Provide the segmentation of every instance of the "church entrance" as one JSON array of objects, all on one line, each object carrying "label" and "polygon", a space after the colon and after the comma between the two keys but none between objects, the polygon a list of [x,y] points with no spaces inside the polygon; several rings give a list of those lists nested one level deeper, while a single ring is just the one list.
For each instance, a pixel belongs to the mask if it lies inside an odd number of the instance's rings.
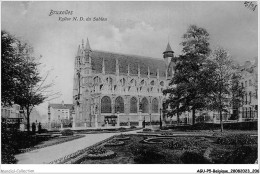
[{"label": "church entrance", "polygon": [[117,124],[117,116],[116,115],[112,115],[110,116],[105,116],[104,119],[105,125],[110,126],[116,126]]}]

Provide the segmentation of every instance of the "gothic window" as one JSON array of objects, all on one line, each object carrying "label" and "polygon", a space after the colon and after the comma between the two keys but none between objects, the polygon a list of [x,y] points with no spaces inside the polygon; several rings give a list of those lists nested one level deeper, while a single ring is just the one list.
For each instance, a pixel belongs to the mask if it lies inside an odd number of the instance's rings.
[{"label": "gothic window", "polygon": [[119,96],[119,98],[118,96],[115,100],[115,111],[117,114],[118,110],[120,113],[124,113],[124,102],[123,98]]},{"label": "gothic window", "polygon": [[113,80],[112,79],[111,77],[107,77],[106,80],[107,84],[112,85]]},{"label": "gothic window", "polygon": [[100,84],[101,82],[101,81],[100,77],[96,76],[94,79],[94,85]]},{"label": "gothic window", "polygon": [[252,86],[252,82],[250,78],[249,82],[249,86]]},{"label": "gothic window", "polygon": [[252,95],[250,91],[249,93],[249,104],[251,104],[252,100]]},{"label": "gothic window", "polygon": [[162,80],[160,83],[161,86],[164,86],[164,82]]},{"label": "gothic window", "polygon": [[145,85],[143,84],[145,83],[143,79],[141,82],[141,85]]},{"label": "gothic window", "polygon": [[155,97],[152,101],[152,113],[158,113],[158,101]]},{"label": "gothic window", "polygon": [[104,96],[101,100],[101,113],[111,113],[111,100],[108,96]]},{"label": "gothic window", "polygon": [[136,80],[132,79],[130,82],[131,85],[136,86]]},{"label": "gothic window", "polygon": [[143,98],[141,102],[142,106],[142,113],[149,113],[149,107],[148,100],[145,98]]},{"label": "gothic window", "polygon": [[121,86],[125,86],[126,81],[125,78],[123,78],[120,80]]},{"label": "gothic window", "polygon": [[130,101],[130,113],[137,113],[137,99],[134,97],[132,97]]}]

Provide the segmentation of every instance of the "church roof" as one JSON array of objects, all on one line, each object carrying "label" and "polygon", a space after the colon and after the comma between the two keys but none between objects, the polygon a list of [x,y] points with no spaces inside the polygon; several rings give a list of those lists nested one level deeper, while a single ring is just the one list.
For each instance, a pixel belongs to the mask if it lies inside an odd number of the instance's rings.
[{"label": "church roof", "polygon": [[168,42],[165,52],[173,52],[169,43],[170,42]]},{"label": "church roof", "polygon": [[151,77],[152,76],[156,76],[157,74],[157,69],[159,69],[159,73],[160,77],[165,77],[165,73],[166,67],[165,62],[161,58],[159,59],[141,56],[116,53],[101,51],[97,50],[93,50],[91,54],[92,60],[92,69],[99,73],[102,73],[102,63],[104,58],[105,66],[105,73],[108,74],[115,74],[116,72],[116,59],[118,59],[119,67],[119,72],[127,74],[128,68],[128,64],[129,66],[130,74],[133,75],[138,75],[138,66],[140,66],[140,72],[141,76],[147,76],[148,72],[148,66],[149,68]]},{"label": "church roof", "polygon": [[72,104],[49,104],[49,106],[55,109],[67,109],[74,110],[74,105]]}]

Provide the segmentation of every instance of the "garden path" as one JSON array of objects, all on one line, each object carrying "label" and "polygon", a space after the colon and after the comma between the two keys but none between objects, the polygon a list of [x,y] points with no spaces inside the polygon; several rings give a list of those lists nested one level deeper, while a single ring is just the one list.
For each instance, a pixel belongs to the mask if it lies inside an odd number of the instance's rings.
[{"label": "garden path", "polygon": [[[71,154],[77,151],[85,148],[95,144],[108,138],[112,136],[122,134],[120,133],[103,133],[101,134],[86,134],[85,137],[71,141],[51,146],[44,148],[38,149],[28,152],[16,155],[15,157],[18,161],[17,164],[46,164],[50,163],[50,162],[63,157],[67,155]],[[141,130],[137,130],[135,131],[123,132],[123,134],[127,134],[131,133],[131,134],[135,133]]]}]

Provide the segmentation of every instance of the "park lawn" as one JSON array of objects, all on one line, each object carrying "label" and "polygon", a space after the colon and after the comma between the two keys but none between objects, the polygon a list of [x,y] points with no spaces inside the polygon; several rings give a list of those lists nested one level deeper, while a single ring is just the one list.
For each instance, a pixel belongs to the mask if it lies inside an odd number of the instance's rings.
[{"label": "park lawn", "polygon": [[[148,137],[156,137],[151,135],[150,136],[136,135],[129,135],[131,140],[125,140],[125,145],[121,146],[105,147],[106,149],[114,151],[117,155],[113,158],[109,159],[95,160],[86,159],[80,163],[82,164],[243,164],[245,163],[250,164],[255,163],[257,156],[257,136],[251,138],[255,140],[246,144],[232,144],[235,140],[229,144],[225,144],[227,139],[229,140],[229,137],[225,138],[227,136],[232,135],[236,132],[238,136],[234,136],[238,139],[241,134],[248,135],[254,134],[257,131],[239,131],[239,135],[237,131],[226,131],[225,133],[215,132],[216,137],[185,137],[180,135],[179,137],[174,137],[171,139],[163,139],[161,144],[147,144],[143,143],[143,140]],[[224,138],[223,144],[218,143],[218,138]],[[202,135],[206,132],[201,131]],[[102,146],[106,143],[99,145]]]}]

